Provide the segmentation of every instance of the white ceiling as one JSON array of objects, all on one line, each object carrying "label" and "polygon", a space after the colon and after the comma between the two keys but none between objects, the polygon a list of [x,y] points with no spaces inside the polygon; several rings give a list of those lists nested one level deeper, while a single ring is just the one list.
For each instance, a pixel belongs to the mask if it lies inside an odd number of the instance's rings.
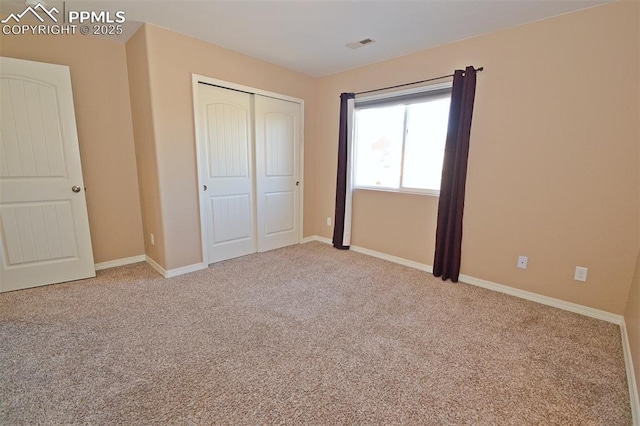
[{"label": "white ceiling", "polygon": [[[206,1],[184,0],[161,1],[139,0],[67,0],[65,6],[67,10],[123,10],[127,20],[126,32],[120,40],[124,41],[134,33],[143,21],[213,43],[315,77],[324,76],[459,40],[607,3],[612,0],[426,0],[346,1],[303,0],[277,1]],[[2,20],[10,12],[24,9],[24,0],[1,0]],[[370,37],[377,42],[357,50],[348,49],[345,44]]]}]

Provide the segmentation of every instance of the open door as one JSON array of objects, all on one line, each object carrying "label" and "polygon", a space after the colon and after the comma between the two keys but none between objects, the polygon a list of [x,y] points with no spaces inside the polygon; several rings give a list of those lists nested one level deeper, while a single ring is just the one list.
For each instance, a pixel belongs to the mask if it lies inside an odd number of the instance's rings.
[{"label": "open door", "polygon": [[0,61],[1,104],[0,109],[0,292],[8,291],[95,276],[94,264],[80,159],[69,67],[2,57]]}]

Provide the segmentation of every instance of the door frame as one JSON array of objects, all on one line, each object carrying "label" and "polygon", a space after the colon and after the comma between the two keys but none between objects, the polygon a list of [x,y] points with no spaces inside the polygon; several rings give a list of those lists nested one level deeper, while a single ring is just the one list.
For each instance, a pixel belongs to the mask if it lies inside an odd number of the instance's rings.
[{"label": "door frame", "polygon": [[[300,193],[299,200],[299,219],[298,244],[302,241],[303,230],[304,206],[304,100],[302,99],[234,83],[193,73],[192,78],[193,109],[196,152],[196,162],[200,224],[200,233],[202,252],[202,265],[205,269],[209,266],[208,259],[208,253],[204,207],[204,197],[203,184],[201,180],[201,163],[202,157],[199,127],[199,97],[198,88],[200,83],[216,86],[224,89],[240,91],[254,95],[259,95],[296,103],[300,105],[299,146],[299,189]],[[252,161],[253,185],[256,185],[255,162],[255,149],[252,153],[253,157]],[[252,202],[256,206],[256,194],[254,190]],[[257,210],[254,208],[254,220],[257,220]],[[255,145],[255,130],[253,130],[252,140]]]}]

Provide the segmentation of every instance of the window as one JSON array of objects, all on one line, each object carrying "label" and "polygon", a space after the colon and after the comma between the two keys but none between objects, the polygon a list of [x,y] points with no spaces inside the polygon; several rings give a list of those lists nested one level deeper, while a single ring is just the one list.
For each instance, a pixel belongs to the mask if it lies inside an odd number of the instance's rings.
[{"label": "window", "polygon": [[366,98],[355,102],[354,167],[354,186],[358,188],[369,188],[438,195],[439,193],[451,93],[451,85],[425,91]]}]

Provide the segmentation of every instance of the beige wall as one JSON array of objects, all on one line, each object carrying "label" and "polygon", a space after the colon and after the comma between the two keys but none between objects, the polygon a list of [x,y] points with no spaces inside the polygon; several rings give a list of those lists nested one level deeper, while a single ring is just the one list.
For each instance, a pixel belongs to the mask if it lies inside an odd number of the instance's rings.
[{"label": "beige wall", "polygon": [[[419,196],[391,192],[359,190],[355,190],[353,198],[353,208],[352,226],[353,244],[383,253],[387,253],[403,258],[431,264],[431,259],[428,263],[424,261],[424,254],[428,255],[432,260],[435,243],[435,232],[438,203],[437,197]],[[387,226],[396,222],[412,224],[412,230],[406,229],[399,231],[398,226]],[[379,208],[387,205],[391,208]]]},{"label": "beige wall", "polygon": [[[164,265],[166,261],[164,246],[164,233],[161,207],[154,125],[152,113],[150,81],[151,77],[148,62],[147,42],[146,31],[143,26],[126,44],[126,51],[130,92],[130,98],[135,144],[136,157],[144,241],[145,254],[159,264]],[[154,245],[149,236],[154,233]]]},{"label": "beige wall", "polygon": [[[153,225],[163,227],[162,231],[154,230],[162,236],[161,242],[155,242],[164,246],[165,256],[156,260],[167,270],[202,262],[200,233],[192,88],[192,73],[210,77],[303,99],[305,103],[305,159],[304,186],[307,191],[304,198],[304,235],[313,234],[315,221],[313,205],[313,193],[315,170],[314,164],[316,103],[316,79],[229,50],[151,25],[145,25],[144,30],[146,39],[150,93],[160,198],[161,222]],[[144,194],[155,190],[143,187],[143,200],[156,196]],[[155,232],[149,224],[145,222],[145,232]],[[127,44],[141,42],[135,38]],[[152,175],[151,170],[142,173]]]},{"label": "beige wall", "polygon": [[[469,159],[463,245],[462,273],[532,292],[619,314],[624,312],[638,249],[638,122],[639,106],[638,71],[639,56],[637,2],[619,2],[474,38],[324,78],[319,82],[315,189],[316,233],[330,238],[332,229],[325,224],[325,216],[333,216],[339,92],[359,91],[446,74],[468,65],[485,66],[485,71],[479,74]],[[432,265],[437,202],[432,197],[363,191],[355,192],[352,244]],[[588,283],[578,283],[572,279],[576,265],[589,267]],[[528,270],[516,269],[516,261],[519,254],[530,256]]]},{"label": "beige wall", "polygon": [[[624,316],[627,332],[637,388],[637,395],[640,395],[640,253],[639,251],[636,263],[634,276],[632,281]],[[637,8],[638,19],[640,23],[640,7]],[[640,46],[640,31],[637,32],[638,43]],[[636,77],[640,85],[640,71]],[[638,121],[638,125],[640,129],[640,112],[639,110]],[[638,59],[638,66],[640,70],[640,56]],[[640,181],[638,187],[640,191]],[[640,137],[638,143],[640,146]]]},{"label": "beige wall", "polygon": [[144,254],[140,209],[127,76],[127,63],[123,44],[103,38],[82,36],[0,35],[0,55],[9,57],[65,65],[70,68],[84,181],[87,189],[86,195],[94,257],[96,263]]}]

